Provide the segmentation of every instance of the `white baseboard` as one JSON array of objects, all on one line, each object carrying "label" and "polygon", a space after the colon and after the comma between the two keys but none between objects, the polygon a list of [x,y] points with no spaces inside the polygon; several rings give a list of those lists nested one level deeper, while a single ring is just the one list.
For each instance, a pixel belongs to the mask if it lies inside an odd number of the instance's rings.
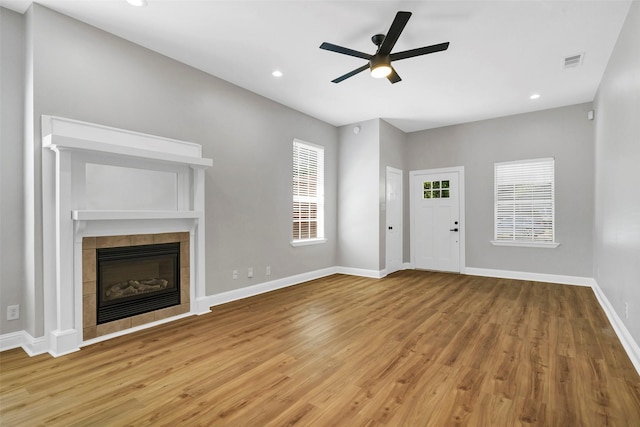
[{"label": "white baseboard", "polygon": [[338,272],[337,268],[333,267],[304,273],[254,285],[221,293],[207,296],[198,301],[198,306],[205,307],[211,307],[253,296],[298,284],[330,275]]},{"label": "white baseboard", "polygon": [[24,337],[25,331],[19,331],[10,333],[0,335],[0,351],[10,350],[15,348],[22,347],[24,341]]},{"label": "white baseboard", "polygon": [[480,268],[466,267],[460,272],[463,274],[490,277],[511,279],[563,284],[592,287],[593,278],[587,277],[561,275],[538,273],[523,272],[506,270],[488,269]]},{"label": "white baseboard", "polygon": [[345,267],[340,266],[336,268],[336,273],[349,275],[379,279],[386,276],[386,270],[373,270]]},{"label": "white baseboard", "polygon": [[33,338],[30,334],[23,330],[6,334],[0,335],[0,351],[10,350],[16,348],[22,348],[29,356],[33,356],[45,353],[47,352],[46,340],[45,337]]},{"label": "white baseboard", "polygon": [[48,344],[46,339],[44,336],[36,338],[32,337],[28,332],[24,331],[24,337],[25,341],[22,346],[23,350],[30,356],[33,356],[46,353],[48,352]]},{"label": "white baseboard", "polygon": [[627,353],[637,372],[640,374],[640,348],[633,338],[621,319],[594,278],[593,280],[592,287],[594,293],[610,322]]}]

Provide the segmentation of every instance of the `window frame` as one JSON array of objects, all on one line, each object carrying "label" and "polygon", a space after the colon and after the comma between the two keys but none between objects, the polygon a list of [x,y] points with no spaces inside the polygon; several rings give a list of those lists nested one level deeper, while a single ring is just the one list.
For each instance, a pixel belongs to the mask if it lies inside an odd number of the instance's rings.
[{"label": "window frame", "polygon": [[[290,243],[293,247],[317,244],[326,242],[324,231],[325,208],[324,195],[324,147],[319,145],[310,143],[296,138],[294,138],[292,146],[292,192],[291,231],[291,238]],[[296,155],[296,148],[301,148],[305,150],[312,151],[317,154],[317,161],[315,165],[317,172],[315,181],[313,185],[316,195],[303,195],[296,191],[296,165],[300,165],[300,157]],[[295,203],[312,203],[315,201],[316,208],[315,223],[316,237],[295,238],[293,229],[293,225],[301,222],[300,217],[296,218],[295,207]]]},{"label": "window frame", "polygon": [[[559,246],[555,236],[556,227],[555,214],[555,158],[539,158],[515,161],[499,162],[494,163],[494,239],[490,242],[496,246],[534,247],[541,248],[555,248]],[[534,237],[535,226],[531,226],[531,239],[519,237],[516,224],[520,221],[533,223],[540,220],[540,214],[532,208],[537,204],[543,209],[551,209],[550,221],[551,225],[546,230],[551,232],[551,239],[539,239]],[[505,215],[506,209],[510,204],[513,205],[513,231],[508,239],[500,236],[504,234],[504,227],[499,227],[500,222],[499,217]],[[530,188],[522,194],[526,196],[518,198],[515,186],[519,183],[539,187],[541,181],[548,185],[550,180],[550,189]],[[515,187],[510,191],[499,190],[499,183],[506,179],[510,180],[508,184]],[[525,206],[531,209],[530,213],[516,214],[517,206]],[[545,231],[544,226],[536,229]],[[528,229],[521,226],[520,231]]]}]

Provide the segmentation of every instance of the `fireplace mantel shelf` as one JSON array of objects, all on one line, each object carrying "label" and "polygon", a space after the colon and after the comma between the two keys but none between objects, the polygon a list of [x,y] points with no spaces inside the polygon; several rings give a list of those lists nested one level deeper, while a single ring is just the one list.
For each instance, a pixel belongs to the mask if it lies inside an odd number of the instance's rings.
[{"label": "fireplace mantel shelf", "polygon": [[203,213],[199,211],[154,210],[139,210],[135,211],[129,210],[71,210],[71,216],[74,221],[128,220],[139,220],[162,219],[196,219],[201,217]]},{"label": "fireplace mantel shelf", "polygon": [[59,136],[55,138],[56,143],[45,142],[43,146],[54,149],[100,153],[115,155],[131,158],[137,158],[147,160],[151,160],[159,162],[188,165],[192,167],[207,167],[211,166],[213,161],[207,158],[183,155],[139,148],[122,146],[95,141],[89,141],[66,137]]},{"label": "fireplace mantel shelf", "polygon": [[213,160],[201,156],[201,146],[193,143],[156,136],[64,118],[52,116],[43,116],[42,130],[43,148],[48,148],[53,150],[72,151],[117,156],[134,159],[139,159],[171,164],[187,165],[193,168],[204,168],[212,166]]}]

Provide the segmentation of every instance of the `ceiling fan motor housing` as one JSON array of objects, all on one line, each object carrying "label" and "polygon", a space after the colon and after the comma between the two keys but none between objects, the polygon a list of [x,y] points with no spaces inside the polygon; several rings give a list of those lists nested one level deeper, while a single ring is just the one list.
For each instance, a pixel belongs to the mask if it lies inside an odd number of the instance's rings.
[{"label": "ceiling fan motor housing", "polygon": [[387,55],[377,54],[373,56],[372,56],[369,62],[370,62],[370,69],[372,70],[380,66],[390,66],[390,55]]}]

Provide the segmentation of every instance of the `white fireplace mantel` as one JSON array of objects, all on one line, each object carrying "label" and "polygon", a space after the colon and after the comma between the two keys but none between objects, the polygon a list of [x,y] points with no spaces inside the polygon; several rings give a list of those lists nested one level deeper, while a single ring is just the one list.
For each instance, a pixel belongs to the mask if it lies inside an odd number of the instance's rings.
[{"label": "white fireplace mantel", "polygon": [[[212,159],[202,158],[201,145],[63,118],[42,115],[42,148],[53,152],[54,156],[43,156],[43,273],[44,325],[47,350],[54,357],[76,351],[83,345],[82,295],[82,237],[177,232],[190,232],[190,314],[201,314],[209,311],[205,296],[205,264],[204,169],[212,165]],[[132,172],[143,179],[118,183],[118,178]],[[103,182],[110,177],[116,178],[113,185]]]}]

